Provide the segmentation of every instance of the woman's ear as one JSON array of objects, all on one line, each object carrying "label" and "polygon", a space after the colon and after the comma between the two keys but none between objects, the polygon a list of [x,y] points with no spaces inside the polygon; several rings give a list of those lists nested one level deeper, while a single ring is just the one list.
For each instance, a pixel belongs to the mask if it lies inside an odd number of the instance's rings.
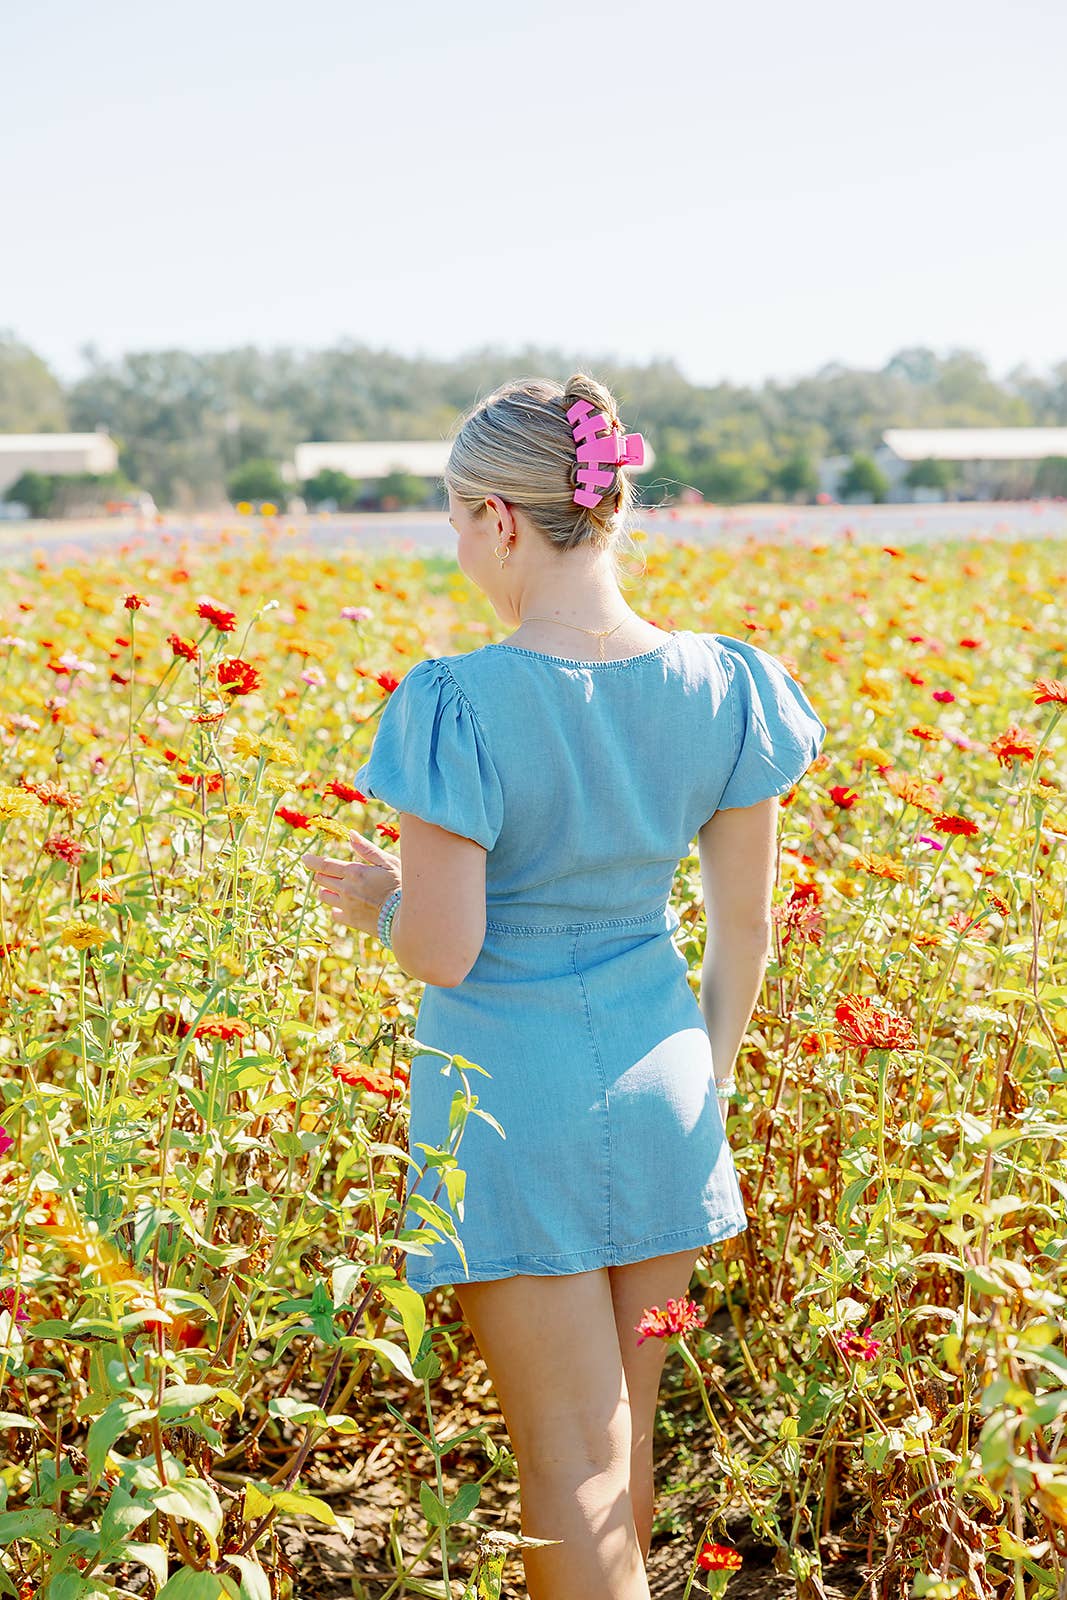
[{"label": "woman's ear", "polygon": [[485,506],[491,518],[495,519],[497,538],[509,538],[515,530],[515,521],[512,509],[502,498],[496,495],[491,495],[486,498]]}]

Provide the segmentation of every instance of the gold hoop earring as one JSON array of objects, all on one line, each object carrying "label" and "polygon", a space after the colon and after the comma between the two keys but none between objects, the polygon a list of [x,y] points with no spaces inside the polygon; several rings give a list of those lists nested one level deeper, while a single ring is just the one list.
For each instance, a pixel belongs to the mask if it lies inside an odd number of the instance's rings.
[{"label": "gold hoop earring", "polygon": [[505,545],[503,554],[501,556],[500,547],[495,547],[493,552],[497,557],[502,567],[510,553],[510,545]]}]

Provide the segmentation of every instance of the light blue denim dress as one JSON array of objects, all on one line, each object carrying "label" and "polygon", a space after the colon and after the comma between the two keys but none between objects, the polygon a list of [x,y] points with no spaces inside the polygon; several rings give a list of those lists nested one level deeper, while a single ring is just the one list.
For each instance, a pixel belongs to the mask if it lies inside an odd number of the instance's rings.
[{"label": "light blue denim dress", "polygon": [[719,809],[746,806],[791,789],[816,757],[827,730],[801,688],[776,658],[746,640],[681,630],[641,655],[601,663],[552,656],[503,643],[422,661],[409,670],[384,705],[371,753],[353,779],[363,793],[479,843],[486,849],[487,937],[472,970],[457,987],[424,986],[416,1019],[415,1042],[464,1057],[492,1075],[468,1074],[470,1089],[503,1130],[469,1115],[456,1155],[467,1178],[453,1205],[423,1147],[448,1148],[452,1097],[462,1083],[442,1058],[423,1053],[411,1060],[409,1150],[405,1227],[426,1222],[409,1207],[413,1192],[439,1204],[454,1221],[468,1264],[444,1236],[423,1255],[412,1240],[406,1278],[419,1292],[463,1281],[574,1273],[694,1248],[744,1231],[747,1221],[715,1091],[710,1037],[673,936],[681,921],[668,901],[675,874],[701,826]]}]

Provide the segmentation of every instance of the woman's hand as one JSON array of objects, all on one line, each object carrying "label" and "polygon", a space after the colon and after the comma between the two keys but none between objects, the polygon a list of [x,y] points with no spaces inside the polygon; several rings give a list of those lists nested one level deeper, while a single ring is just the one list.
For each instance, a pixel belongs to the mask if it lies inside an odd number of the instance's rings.
[{"label": "woman's hand", "polygon": [[321,899],[330,906],[334,922],[377,935],[377,921],[382,903],[401,882],[401,864],[399,858],[383,850],[374,842],[353,831],[349,836],[352,848],[365,857],[365,861],[350,863],[308,853],[302,857],[303,863],[314,875]]}]

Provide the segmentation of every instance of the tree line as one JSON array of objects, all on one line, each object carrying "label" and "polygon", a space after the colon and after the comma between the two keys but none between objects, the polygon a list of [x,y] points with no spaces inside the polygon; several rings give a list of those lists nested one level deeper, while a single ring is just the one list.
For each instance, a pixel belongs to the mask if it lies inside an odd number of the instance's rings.
[{"label": "tree line", "polygon": [[[471,403],[508,379],[531,374],[561,378],[584,365],[614,389],[627,427],[647,433],[656,451],[655,469],[641,481],[644,503],[666,502],[692,491],[715,503],[811,500],[818,487],[816,463],[826,455],[850,458],[837,492],[882,496],[873,454],[886,427],[1067,426],[1067,359],[1038,375],[1022,364],[998,380],[978,353],[956,348],[941,356],[925,346],[901,349],[876,371],[829,362],[808,377],[753,385],[692,383],[672,360],[626,364],[553,349],[480,350],[448,360],[407,357],[350,341],[325,350],[239,348],[220,352],[139,351],[108,361],[86,346],[82,376],[64,384],[40,356],[10,333],[0,332],[0,432],[90,431],[104,426],[119,446],[121,483],[148,491],[161,505],[198,510],[301,493],[312,502],[357,506],[369,496],[402,504],[426,498],[428,486],[401,473],[385,484],[359,485],[339,474],[321,474],[309,484],[286,484],[280,470],[301,441],[443,438]],[[1034,463],[1027,492],[1067,494],[1067,462]],[[951,465],[919,463],[912,481],[952,489]],[[1011,492],[1020,492],[1017,463]]]}]

